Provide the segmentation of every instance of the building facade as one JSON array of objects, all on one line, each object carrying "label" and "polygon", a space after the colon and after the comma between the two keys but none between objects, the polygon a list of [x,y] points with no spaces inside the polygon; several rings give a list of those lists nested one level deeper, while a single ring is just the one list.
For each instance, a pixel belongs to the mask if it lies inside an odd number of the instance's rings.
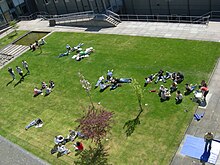
[{"label": "building facade", "polygon": [[170,15],[193,16],[199,16],[209,12],[210,11],[220,11],[220,0],[0,0],[0,25],[7,23],[12,20],[17,18],[21,15],[29,15],[36,12],[45,12],[51,15],[57,15],[71,13],[87,11],[93,11],[96,13],[103,13],[107,9],[109,9],[120,14],[150,15]]},{"label": "building facade", "polygon": [[124,0],[123,7],[123,14],[127,14],[148,15],[173,15],[192,16],[200,16],[209,12],[210,11],[220,11],[220,0]]},{"label": "building facade", "polygon": [[35,0],[36,6],[37,4],[38,11],[44,11],[52,15],[57,15],[71,13],[87,11],[93,11],[96,13],[101,13],[105,11],[106,9],[110,9],[117,6],[122,6],[122,0]]},{"label": "building facade", "polygon": [[35,1],[31,0],[0,0],[0,25],[7,23],[17,18],[21,15],[28,15],[32,13],[37,11],[36,5],[33,2]]}]

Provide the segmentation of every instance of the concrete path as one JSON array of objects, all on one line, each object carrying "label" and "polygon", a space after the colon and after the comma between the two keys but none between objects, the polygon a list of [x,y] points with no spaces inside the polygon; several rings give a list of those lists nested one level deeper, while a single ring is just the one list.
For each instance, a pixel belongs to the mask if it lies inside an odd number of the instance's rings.
[{"label": "concrete path", "polygon": [[17,145],[14,144],[9,141],[1,136],[0,137],[0,165],[47,165],[49,164],[45,162],[38,158],[32,154],[23,149]]},{"label": "concrete path", "polygon": [[207,25],[191,24],[167,23],[163,23],[153,22],[154,23],[146,22],[131,22],[125,21],[121,23],[116,27],[108,28],[83,28],[77,27],[61,26],[49,27],[49,21],[42,21],[38,19],[30,21],[22,21],[18,23],[20,31],[21,30],[44,31],[51,31],[74,32],[86,32],[91,33],[114,34],[124,35],[141,36],[155,37],[170,38],[178,38],[183,39],[198,40],[211,41],[220,42],[220,22],[211,22]]},{"label": "concrete path", "polygon": [[[75,27],[61,26],[49,27],[48,21],[42,21],[39,19],[29,21],[22,21],[18,23],[19,27],[19,30],[42,31],[53,32],[51,31],[64,32],[82,32],[91,33],[114,34],[123,35],[142,36],[153,37],[170,38],[174,38],[194,40],[198,40],[220,42],[220,22],[211,22],[207,25],[186,24],[170,23],[161,23],[153,22],[155,23],[137,22],[124,22],[120,23],[117,27],[113,28],[102,28],[104,29],[96,28],[83,28]],[[199,137],[203,137],[207,131],[214,131],[216,139],[220,139],[220,83],[218,83],[220,80],[220,63],[218,62],[209,82],[209,87],[210,91],[207,97],[209,98],[207,107],[202,109],[198,107],[197,111],[205,111],[205,116],[200,122],[192,120],[190,125],[186,132],[188,134]],[[180,154],[180,150],[184,141],[184,138],[178,150],[171,163],[173,165],[197,165],[201,164],[198,160],[188,157],[184,156]],[[220,156],[216,164],[220,165]]]}]

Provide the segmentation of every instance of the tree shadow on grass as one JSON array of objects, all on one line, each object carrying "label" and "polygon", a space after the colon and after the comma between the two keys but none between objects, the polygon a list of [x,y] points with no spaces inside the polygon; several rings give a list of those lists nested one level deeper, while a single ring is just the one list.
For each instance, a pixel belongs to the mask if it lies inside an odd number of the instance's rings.
[{"label": "tree shadow on grass", "polygon": [[89,145],[89,149],[85,149],[85,150],[79,153],[78,152],[76,156],[79,156],[78,160],[74,161],[74,164],[77,165],[89,165],[87,164],[94,165],[109,165],[108,160],[108,149],[105,149],[103,145],[100,142],[97,147],[93,148],[90,146]]},{"label": "tree shadow on grass", "polygon": [[136,117],[137,118],[135,118],[131,120],[129,120],[124,124],[123,129],[127,128],[126,129],[126,131],[125,132],[127,137],[131,136],[135,130],[138,124],[139,126],[140,122],[140,119],[139,118],[141,114],[143,111],[143,109],[141,109]]}]

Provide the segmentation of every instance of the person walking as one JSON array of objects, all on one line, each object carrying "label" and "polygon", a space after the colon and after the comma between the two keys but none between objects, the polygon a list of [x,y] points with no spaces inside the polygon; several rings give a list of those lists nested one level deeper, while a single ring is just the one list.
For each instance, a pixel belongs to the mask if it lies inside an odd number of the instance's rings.
[{"label": "person walking", "polygon": [[28,66],[28,63],[24,60],[22,60],[23,69],[24,68],[27,70],[27,74],[31,74],[30,73]]},{"label": "person walking", "polygon": [[10,67],[9,66],[8,71],[12,77],[14,81],[15,77],[15,74],[12,68]]},{"label": "person walking", "polygon": [[209,150],[211,150],[211,146],[213,138],[214,138],[214,134],[211,132],[207,132],[204,137],[205,142],[205,146],[206,150],[209,144]]},{"label": "person walking", "polygon": [[21,77],[21,80],[25,79],[23,77],[23,72],[21,68],[17,66],[16,65],[16,70]]}]

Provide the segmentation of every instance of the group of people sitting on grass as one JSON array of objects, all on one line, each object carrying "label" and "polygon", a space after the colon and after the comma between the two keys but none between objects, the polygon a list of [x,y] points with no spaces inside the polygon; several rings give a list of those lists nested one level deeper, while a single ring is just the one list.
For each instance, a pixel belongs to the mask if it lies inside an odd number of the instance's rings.
[{"label": "group of people sitting on grass", "polygon": [[41,46],[46,44],[46,41],[42,38],[40,41],[40,43],[37,39],[34,44],[30,44],[30,50],[34,51]]},{"label": "group of people sitting on grass", "polygon": [[73,47],[71,47],[68,43],[66,46],[66,52],[61,54],[59,54],[58,58],[62,57],[67,56],[71,53],[69,52],[76,52],[77,54],[72,56],[72,59],[75,59],[77,61],[83,60],[82,59],[90,56],[90,54],[94,52],[94,48],[92,47],[86,48],[84,51],[81,47],[85,44],[83,43],[79,43],[79,44]]},{"label": "group of people sitting on grass", "polygon": [[49,87],[45,82],[41,82],[41,88],[40,89],[36,87],[34,89],[34,97],[35,97],[41,94],[42,96],[43,94],[43,90],[45,90],[45,96],[49,95],[52,91],[52,90],[55,86],[55,84],[51,79],[49,82]]},{"label": "group of people sitting on grass", "polygon": [[[144,87],[145,87],[150,83],[151,83],[154,81],[156,85],[159,81],[163,81],[165,84],[167,80],[170,79],[172,80],[172,85],[171,83],[170,88],[168,88],[163,85],[162,84],[159,88],[158,96],[159,95],[161,101],[165,101],[170,99],[172,93],[176,91],[176,98],[175,96],[176,104],[177,104],[181,103],[183,99],[183,95],[179,89],[178,91],[178,84],[180,84],[184,79],[184,75],[180,72],[173,72],[173,73],[166,71],[164,75],[164,71],[161,69],[158,73],[154,74],[152,74],[149,76],[145,78],[145,80]],[[194,92],[194,95],[198,102],[199,101],[204,100],[209,91],[207,85],[207,83],[203,80],[200,85],[198,90],[196,90],[197,85],[193,85],[188,83],[185,84],[185,89],[184,94],[185,96],[188,95],[192,92]],[[151,92],[156,92],[156,90],[151,90]],[[154,80],[155,78],[155,82]]]},{"label": "group of people sitting on grass", "polygon": [[[166,80],[171,79],[177,84],[180,84],[184,79],[184,75],[180,72],[170,72],[166,71],[164,74],[164,72],[161,68],[156,74],[152,74],[149,76],[145,78],[145,82],[144,87],[145,87],[150,83],[154,81],[156,85],[158,82],[159,81],[164,81],[162,82],[166,83]],[[154,80],[155,78],[155,82]]]},{"label": "group of people sitting on grass", "polygon": [[[69,142],[74,142],[76,138],[83,139],[88,139],[80,132],[78,132],[73,130],[69,130],[69,136],[68,134],[66,138],[65,138],[61,135],[55,136],[54,141],[55,145],[53,149],[51,150],[51,154],[53,154],[57,152],[57,157],[64,156],[62,155],[67,155],[71,152],[70,150],[66,148],[65,144]],[[76,152],[78,152],[75,154],[78,154],[83,151],[84,147],[82,143],[83,142],[76,141],[78,142],[73,143],[73,146]]]},{"label": "group of people sitting on grass", "polygon": [[117,78],[113,77],[113,70],[108,70],[106,77],[106,78],[105,80],[104,76],[99,77],[98,81],[96,82],[95,89],[99,87],[100,87],[100,92],[102,92],[109,87],[110,87],[110,90],[113,90],[117,88],[117,87],[121,87],[122,85],[122,83],[131,83],[132,81],[132,79],[130,78]]}]

